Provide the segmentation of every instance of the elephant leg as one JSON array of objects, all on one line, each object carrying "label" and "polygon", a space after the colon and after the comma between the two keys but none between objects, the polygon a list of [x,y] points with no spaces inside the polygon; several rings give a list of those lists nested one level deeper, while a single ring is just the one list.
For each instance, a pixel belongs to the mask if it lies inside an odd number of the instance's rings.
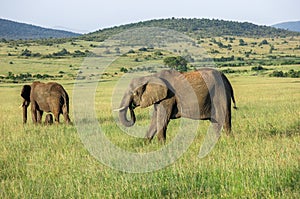
[{"label": "elephant leg", "polygon": [[36,102],[32,102],[31,106],[31,110],[32,120],[35,125],[37,122],[37,107]]},{"label": "elephant leg", "polygon": [[218,123],[212,122],[211,124],[213,132],[215,135],[215,137],[219,139],[220,135],[221,135],[222,125]]},{"label": "elephant leg", "polygon": [[150,143],[151,141],[156,133],[157,133],[157,104],[154,105],[154,110],[153,112],[150,126],[146,135],[146,137],[149,141]]},{"label": "elephant leg", "polygon": [[166,141],[166,136],[167,126],[170,120],[172,112],[173,104],[174,106],[175,99],[171,98],[163,101],[157,106],[157,129],[158,137],[159,141],[164,142]]},{"label": "elephant leg", "polygon": [[55,123],[58,124],[60,121],[59,116],[60,118],[61,108],[59,105],[59,101],[55,101],[56,102],[51,104],[52,109],[51,107],[51,111],[53,114]]},{"label": "elephant leg", "polygon": [[42,119],[43,111],[39,110],[37,112],[37,123],[41,123],[42,121]]},{"label": "elephant leg", "polygon": [[216,92],[211,95],[213,96],[212,103],[212,107],[211,114],[212,112],[211,121],[212,127],[211,129],[214,133],[216,137],[219,137],[223,126],[223,129],[226,131],[227,135],[231,128],[230,115],[231,114],[230,109],[230,102],[228,105],[228,100],[225,92],[222,87],[218,87],[214,89],[218,92]]},{"label": "elephant leg", "polygon": [[59,111],[53,111],[53,114],[55,119],[55,123],[58,124],[59,123],[59,119],[60,113]]},{"label": "elephant leg", "polygon": [[228,136],[229,135],[231,134],[231,111],[229,107],[229,110],[227,112],[225,117],[224,130]]},{"label": "elephant leg", "polygon": [[64,113],[63,115],[64,117],[64,121],[65,119],[66,124],[70,124],[70,119],[68,113]]},{"label": "elephant leg", "polygon": [[68,112],[64,107],[62,113],[63,111],[63,114],[65,123],[68,124],[70,123],[70,120]]}]

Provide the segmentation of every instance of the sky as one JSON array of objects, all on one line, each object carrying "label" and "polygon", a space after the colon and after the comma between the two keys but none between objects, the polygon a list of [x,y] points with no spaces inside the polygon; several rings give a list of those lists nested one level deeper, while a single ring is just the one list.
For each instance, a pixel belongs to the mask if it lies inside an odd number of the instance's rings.
[{"label": "sky", "polygon": [[115,0],[3,0],[0,5],[0,18],[36,25],[48,28],[65,29],[80,33],[86,33],[95,31],[101,29],[131,23],[153,19],[169,18],[173,17],[178,18],[198,18],[219,19],[243,22],[249,22],[260,25],[271,25],[282,22],[291,21],[300,21],[300,0],[204,0]]}]

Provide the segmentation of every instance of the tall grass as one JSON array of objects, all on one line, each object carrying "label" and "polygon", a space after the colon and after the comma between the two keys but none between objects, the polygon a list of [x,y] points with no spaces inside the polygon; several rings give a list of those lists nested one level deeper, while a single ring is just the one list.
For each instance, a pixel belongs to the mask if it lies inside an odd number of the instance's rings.
[{"label": "tall grass", "polygon": [[[0,198],[188,198],[300,198],[300,147],[300,88],[298,79],[282,78],[267,78],[262,75],[252,77],[253,73],[244,73],[239,76],[228,76],[234,88],[236,98],[239,109],[232,112],[233,136],[222,135],[215,147],[209,155],[202,159],[197,157],[209,123],[201,120],[195,139],[186,152],[174,163],[160,170],[152,172],[135,174],[118,171],[106,166],[93,157],[83,144],[77,131],[76,125],[68,126],[64,124],[50,126],[32,125],[30,111],[28,115],[28,124],[22,125],[22,110],[18,108],[22,101],[20,94],[22,84],[0,83]],[[156,151],[164,147],[156,139],[150,144],[145,143],[143,139],[130,136],[121,130],[115,118],[116,114],[112,112],[112,95],[121,75],[109,76],[120,71],[115,69],[122,66],[130,68],[140,64],[144,65],[149,62],[142,59],[145,63],[134,62],[134,57],[119,57],[107,71],[110,75],[104,77],[99,83],[95,96],[95,109],[98,122],[106,136],[112,143],[125,150],[136,153],[143,153]],[[76,46],[67,43],[49,47],[37,45],[10,47],[6,44],[1,45],[0,60],[0,75],[5,75],[10,71],[16,74],[25,73],[45,73],[55,75],[62,71],[66,74],[77,74],[78,70],[82,63],[82,58],[73,58],[69,57],[60,59],[23,58],[19,56],[21,50],[27,48],[34,52],[45,54],[53,53],[65,48],[70,51],[90,49],[91,42],[85,41],[78,41]],[[232,43],[233,50],[230,52],[237,57],[244,57],[246,51],[254,50],[250,58],[261,58],[269,53],[269,46],[257,49],[252,46],[252,42],[259,42],[263,39],[243,38],[249,45],[245,46],[239,46],[239,38]],[[293,50],[298,44],[298,38],[278,38],[274,40],[267,39],[277,50],[272,51],[274,55],[287,54],[294,54],[298,56],[299,52]],[[145,131],[149,125],[151,109],[142,109],[136,108],[137,121],[136,125],[145,127]],[[72,78],[65,77],[59,81],[66,89],[70,97],[70,117],[74,122],[73,107],[73,82]],[[167,133],[167,144],[172,142],[180,125],[180,120],[175,120],[170,122]],[[298,65],[292,66],[268,66],[263,68],[283,70],[297,69]],[[228,57],[228,49],[217,49],[221,52],[215,57]],[[210,45],[209,39],[205,39],[203,45],[205,49],[218,48]],[[232,69],[251,70],[247,66]],[[224,44],[229,44],[223,38],[219,38]],[[8,52],[14,56],[6,56]],[[122,53],[128,49],[121,49]],[[80,118],[87,122],[87,118]],[[141,132],[142,137],[146,132]]]},{"label": "tall grass", "polygon": [[[206,132],[207,122],[202,121],[196,137],[189,149],[174,163],[165,168],[154,172],[135,174],[120,172],[104,165],[95,159],[85,148],[80,139],[75,126],[68,126],[64,124],[49,126],[34,126],[29,119],[29,124],[22,125],[22,114],[18,106],[21,101],[19,94],[22,85],[14,84],[1,84],[0,95],[1,110],[0,121],[1,125],[0,154],[0,198],[156,198],[160,197],[165,198],[221,198],[300,198],[300,169],[299,165],[300,149],[299,124],[300,102],[299,82],[293,79],[284,79],[253,77],[230,77],[230,79],[234,87],[239,109],[233,112],[233,131],[234,137],[223,135],[211,153],[203,159],[198,158],[199,150]],[[97,118],[110,140],[117,145],[129,151],[142,152],[157,150],[162,147],[156,140],[150,144],[144,144],[143,140],[125,135],[116,124],[111,112],[110,101],[111,92],[116,82],[113,80],[104,82],[97,88],[96,99],[96,106]],[[138,124],[147,126],[149,122],[149,109],[137,110]],[[167,143],[171,142],[175,135],[179,120],[175,120],[170,123],[167,134]],[[67,82],[62,82],[72,97],[72,85]]]}]

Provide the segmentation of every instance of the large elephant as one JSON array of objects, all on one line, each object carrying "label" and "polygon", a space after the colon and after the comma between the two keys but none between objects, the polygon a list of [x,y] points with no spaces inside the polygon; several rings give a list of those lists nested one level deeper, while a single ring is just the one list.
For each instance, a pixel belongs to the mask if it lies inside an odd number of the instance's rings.
[{"label": "large elephant", "polygon": [[59,114],[63,114],[66,124],[70,123],[69,112],[69,98],[67,93],[63,87],[59,84],[54,82],[44,83],[37,81],[29,85],[24,85],[22,89],[21,94],[24,100],[22,104],[23,110],[23,123],[27,123],[27,108],[31,102],[31,111],[33,123],[41,123],[43,112],[50,112],[54,115],[56,123],[59,123]]},{"label": "large elephant", "polygon": [[[209,120],[220,129],[223,127],[228,134],[231,130],[231,98],[236,109],[236,106],[232,86],[227,78],[223,73],[211,68],[204,68],[196,71],[181,73],[174,70],[164,70],[158,73],[148,76],[133,79],[130,84],[121,101],[120,108],[116,110],[119,111],[119,119],[124,126],[129,127],[135,124],[136,119],[134,109],[138,107],[144,108],[154,104],[154,109],[150,126],[146,136],[150,141],[157,132],[159,141],[165,141],[167,126],[170,120],[182,117],[198,120]],[[131,119],[126,117],[129,108]]]}]

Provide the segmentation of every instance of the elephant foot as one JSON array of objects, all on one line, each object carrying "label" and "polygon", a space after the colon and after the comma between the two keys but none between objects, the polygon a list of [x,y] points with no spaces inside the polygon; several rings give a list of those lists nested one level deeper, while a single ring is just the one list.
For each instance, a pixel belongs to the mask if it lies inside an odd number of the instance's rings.
[{"label": "elephant foot", "polygon": [[152,138],[145,137],[144,140],[144,144],[147,145],[151,143],[152,139]]},{"label": "elephant foot", "polygon": [[159,133],[158,135],[158,139],[159,143],[164,144],[166,143],[166,136],[163,135],[163,133]]}]

